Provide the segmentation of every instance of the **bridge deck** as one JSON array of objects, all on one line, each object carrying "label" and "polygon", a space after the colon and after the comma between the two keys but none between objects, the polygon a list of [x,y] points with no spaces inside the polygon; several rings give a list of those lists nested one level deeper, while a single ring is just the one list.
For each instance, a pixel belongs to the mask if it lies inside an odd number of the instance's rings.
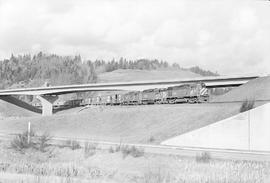
[{"label": "bridge deck", "polygon": [[220,87],[237,86],[241,85],[247,82],[252,79],[258,78],[260,76],[235,76],[231,77],[219,76],[217,77],[203,77],[190,79],[190,78],[185,79],[173,80],[144,81],[123,82],[115,83],[102,83],[88,84],[74,85],[56,86],[48,87],[26,88],[14,89],[4,90],[0,90],[0,96],[7,95],[57,95],[71,93],[91,91],[106,91],[129,90],[141,90],[154,88],[158,87],[161,88],[175,85],[180,84],[196,82],[204,82],[208,88]]}]

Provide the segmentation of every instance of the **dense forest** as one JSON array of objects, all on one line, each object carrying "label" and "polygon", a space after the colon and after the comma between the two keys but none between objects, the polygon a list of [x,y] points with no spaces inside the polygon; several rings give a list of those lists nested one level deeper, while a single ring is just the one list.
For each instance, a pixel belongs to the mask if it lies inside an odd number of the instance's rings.
[{"label": "dense forest", "polygon": [[129,60],[122,58],[118,60],[113,59],[110,61],[99,60],[91,61],[89,60],[83,61],[79,55],[73,57],[69,56],[60,56],[53,54],[45,54],[41,52],[32,56],[27,54],[15,56],[13,55],[8,59],[0,61],[0,89],[9,88],[32,87],[42,86],[46,80],[48,82],[52,85],[79,84],[86,83],[92,83],[97,81],[98,74],[104,72],[110,72],[119,69],[139,69],[144,70],[167,69],[176,69],[189,70],[192,72],[205,76],[214,76],[219,74],[210,71],[206,71],[198,67],[198,66],[186,69],[180,67],[178,63],[170,64],[165,61],[160,61],[156,59],[152,60],[147,59]]}]

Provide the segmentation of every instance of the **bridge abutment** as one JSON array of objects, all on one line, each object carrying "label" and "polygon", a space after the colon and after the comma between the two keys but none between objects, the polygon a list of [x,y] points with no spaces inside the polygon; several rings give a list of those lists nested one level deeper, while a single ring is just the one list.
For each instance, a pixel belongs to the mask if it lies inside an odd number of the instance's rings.
[{"label": "bridge abutment", "polygon": [[42,115],[45,116],[49,116],[53,114],[53,104],[58,98],[58,96],[46,95],[38,95],[37,98],[38,99],[40,100],[42,107]]}]

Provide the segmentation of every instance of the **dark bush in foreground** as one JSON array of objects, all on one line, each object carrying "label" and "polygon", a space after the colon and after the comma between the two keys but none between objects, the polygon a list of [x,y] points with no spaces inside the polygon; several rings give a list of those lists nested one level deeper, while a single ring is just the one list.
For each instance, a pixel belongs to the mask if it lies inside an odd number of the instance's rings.
[{"label": "dark bush in foreground", "polygon": [[255,101],[253,100],[255,99],[251,100],[246,99],[242,104],[240,110],[240,112],[244,112],[254,108]]},{"label": "dark bush in foreground", "polygon": [[[19,151],[23,151],[23,150],[31,147],[35,147],[35,146],[32,140],[29,143],[28,140],[28,133],[27,131],[25,132],[21,133],[23,134],[18,134],[11,142],[11,148],[12,148]],[[33,131],[32,130],[30,134],[31,140],[35,135]]]},{"label": "dark bush in foreground", "polygon": [[[16,150],[19,151],[24,151],[25,149],[32,148],[36,149],[42,152],[45,152],[47,147],[50,145],[49,142],[51,139],[50,135],[46,133],[45,133],[40,136],[38,136],[32,129],[28,135],[28,132],[27,131],[17,135],[11,142],[11,148]],[[29,137],[27,136],[29,135]]]}]

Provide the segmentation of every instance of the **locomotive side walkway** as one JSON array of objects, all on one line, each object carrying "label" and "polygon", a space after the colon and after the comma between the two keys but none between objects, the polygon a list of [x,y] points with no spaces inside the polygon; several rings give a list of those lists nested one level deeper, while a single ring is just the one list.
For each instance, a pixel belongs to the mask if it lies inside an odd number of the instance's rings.
[{"label": "locomotive side walkway", "polygon": [[98,91],[112,91],[131,90],[141,91],[146,89],[159,88],[163,88],[177,85],[181,84],[201,82],[205,83],[207,88],[229,87],[233,87],[241,85],[251,80],[260,77],[258,76],[218,76],[216,77],[204,77],[189,79],[174,80],[152,81],[146,81],[122,83],[104,83],[90,84],[74,85],[58,86],[48,87],[30,88],[16,89],[4,90],[0,90],[0,99],[7,101],[21,107],[34,111],[35,109],[29,106],[29,104],[22,102],[18,102],[18,100],[14,99],[13,95],[31,95],[36,96],[41,101],[42,107],[42,115],[52,115],[53,113],[52,107],[54,102],[58,99],[58,95],[81,92]]}]

